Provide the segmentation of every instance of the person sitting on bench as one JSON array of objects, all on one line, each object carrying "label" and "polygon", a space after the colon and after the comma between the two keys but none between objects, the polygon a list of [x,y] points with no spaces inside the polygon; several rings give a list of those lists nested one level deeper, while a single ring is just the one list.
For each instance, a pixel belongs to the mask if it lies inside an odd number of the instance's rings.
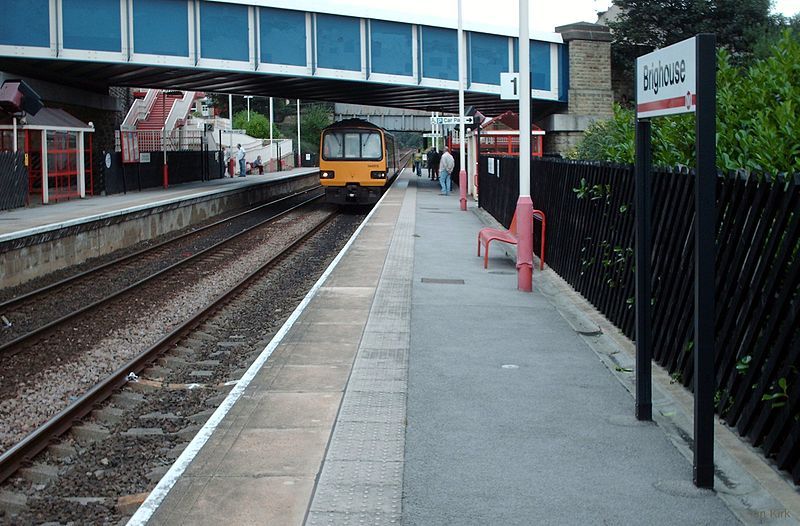
[{"label": "person sitting on bench", "polygon": [[260,154],[256,159],[253,164],[253,170],[257,169],[259,174],[263,174],[264,172],[264,166]]}]

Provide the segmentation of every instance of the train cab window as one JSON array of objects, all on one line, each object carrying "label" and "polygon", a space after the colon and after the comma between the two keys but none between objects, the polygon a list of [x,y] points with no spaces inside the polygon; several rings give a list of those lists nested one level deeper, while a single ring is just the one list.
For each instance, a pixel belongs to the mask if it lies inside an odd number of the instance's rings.
[{"label": "train cab window", "polygon": [[323,158],[328,159],[340,159],[344,157],[344,146],[342,134],[332,133],[327,133],[324,138],[323,149]]},{"label": "train cab window", "polygon": [[380,135],[376,133],[366,133],[361,135],[361,143],[362,157],[366,159],[380,159],[382,156]]},{"label": "train cab window", "polygon": [[355,160],[359,159],[368,160],[381,160],[383,156],[381,136],[378,132],[353,132],[329,131],[325,133],[323,141],[323,158],[326,160]]},{"label": "train cab window", "polygon": [[356,159],[361,157],[360,150],[360,133],[346,133],[344,143],[344,157],[348,159]]}]

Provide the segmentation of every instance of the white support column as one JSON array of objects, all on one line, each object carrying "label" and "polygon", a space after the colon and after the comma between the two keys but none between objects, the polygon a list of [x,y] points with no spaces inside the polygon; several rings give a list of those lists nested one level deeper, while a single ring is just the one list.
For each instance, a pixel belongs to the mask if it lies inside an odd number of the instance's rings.
[{"label": "white support column", "polygon": [[530,145],[531,136],[530,115],[531,90],[530,81],[530,52],[528,0],[519,0],[519,77],[520,81],[519,118],[519,139],[520,143],[519,158],[519,197],[516,210],[517,222],[517,230],[519,238],[517,255],[518,289],[525,292],[532,292],[533,242],[533,206],[530,194],[530,158],[531,154]]},{"label": "white support column", "polygon": [[229,139],[229,151],[232,157],[233,154],[232,152],[233,140],[233,122],[232,99],[232,94],[229,94],[229,118],[230,122]]},{"label": "white support column", "polygon": [[301,135],[301,126],[300,105],[300,101],[298,98],[296,101],[297,125],[297,149],[298,155],[296,168],[302,167]]},{"label": "white support column", "polygon": [[269,100],[269,132],[270,146],[273,141],[273,124],[274,114],[273,97],[270,97]]},{"label": "white support column", "polygon": [[49,204],[48,170],[48,162],[47,139],[47,134],[46,130],[42,130],[42,158],[41,162],[42,170],[42,204]]},{"label": "white support column", "polygon": [[13,119],[13,132],[12,130],[13,136],[12,140],[13,146],[13,153],[17,153],[18,149],[17,124],[17,120],[16,116],[13,116],[12,121]]},{"label": "white support column", "polygon": [[86,198],[85,170],[84,155],[84,131],[78,131],[77,151],[78,183],[79,194],[81,198]]},{"label": "white support column", "polygon": [[459,152],[459,180],[460,208],[463,212],[467,210],[466,198],[467,192],[467,178],[465,154],[466,145],[465,138],[465,128],[464,119],[465,115],[464,100],[465,79],[466,71],[465,48],[462,15],[462,0],[458,0],[458,34],[459,86],[459,139],[460,143]]}]

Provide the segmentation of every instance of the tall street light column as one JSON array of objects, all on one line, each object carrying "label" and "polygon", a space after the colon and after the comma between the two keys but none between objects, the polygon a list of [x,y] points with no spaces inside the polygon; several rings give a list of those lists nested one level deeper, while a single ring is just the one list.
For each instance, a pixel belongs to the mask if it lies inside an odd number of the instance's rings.
[{"label": "tall street light column", "polygon": [[465,162],[465,132],[464,115],[465,111],[464,107],[465,71],[465,50],[463,30],[462,9],[462,0],[458,0],[458,34],[459,85],[459,139],[460,143],[459,150],[459,180],[460,208],[463,212],[467,210],[466,198],[467,188],[467,176]]},{"label": "tall street light column", "polygon": [[300,101],[298,98],[296,101],[297,125],[297,153],[298,151],[297,166],[295,167],[299,168],[302,164],[301,147],[301,132]]},{"label": "tall street light column", "polygon": [[163,158],[163,185],[164,189],[168,189],[168,173],[167,154],[166,131],[166,123],[167,119],[166,108],[166,90],[161,90],[162,104],[162,111],[163,117],[162,136]]},{"label": "tall street light column", "polygon": [[531,153],[530,149],[531,133],[531,123],[530,107],[531,103],[530,68],[529,13],[528,0],[519,0],[519,120],[519,196],[516,209],[517,225],[519,240],[517,258],[518,289],[525,292],[532,292],[533,244],[533,205],[530,193],[530,167]]}]

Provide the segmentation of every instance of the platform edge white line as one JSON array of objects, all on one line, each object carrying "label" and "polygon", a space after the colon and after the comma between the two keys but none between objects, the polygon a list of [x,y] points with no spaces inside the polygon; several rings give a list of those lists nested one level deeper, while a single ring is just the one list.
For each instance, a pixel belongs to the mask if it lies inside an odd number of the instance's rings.
[{"label": "platform edge white line", "polygon": [[286,335],[350,248],[386,197],[394,188],[390,188],[379,200],[336,257],[327,268],[265,348],[259,355],[225,399],[200,430],[130,519],[126,526],[141,526],[147,524],[172,488],[194,459],[233,406],[238,400],[274,351]]}]

